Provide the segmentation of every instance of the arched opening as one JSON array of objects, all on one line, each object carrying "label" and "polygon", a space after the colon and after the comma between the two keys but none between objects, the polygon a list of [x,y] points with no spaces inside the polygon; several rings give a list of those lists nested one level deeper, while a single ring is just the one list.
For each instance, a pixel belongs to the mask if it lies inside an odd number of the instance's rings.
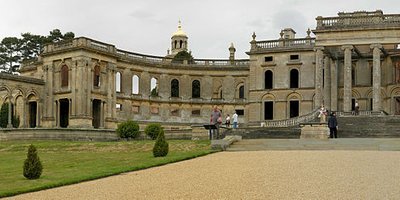
[{"label": "arched opening", "polygon": [[151,83],[150,86],[151,84],[150,92],[151,96],[158,96],[158,80],[156,78],[152,77],[151,79]]},{"label": "arched opening", "polygon": [[36,97],[32,94],[28,96],[28,109],[29,113],[28,114],[28,118],[29,128],[35,128],[37,125],[37,106],[37,101]]},{"label": "arched opening", "polygon": [[132,94],[139,94],[139,77],[137,75],[133,75],[132,80]]},{"label": "arched opening", "polygon": [[68,66],[64,65],[61,68],[61,87],[68,87],[68,70],[69,72]]},{"label": "arched opening", "polygon": [[265,101],[264,104],[264,120],[273,120],[274,111],[273,108],[273,101]]},{"label": "arched opening", "polygon": [[192,83],[192,98],[200,98],[200,81],[198,80],[194,80]]},{"label": "arched opening", "polygon": [[177,46],[177,41],[175,39],[174,43],[174,47],[176,50]]},{"label": "arched opening", "polygon": [[298,88],[299,86],[299,73],[297,69],[292,69],[290,72],[290,88]]},{"label": "arched opening", "polygon": [[173,79],[171,82],[171,97],[179,97],[179,81],[177,79]]},{"label": "arched opening", "polygon": [[92,125],[94,128],[98,128],[100,127],[101,115],[101,100],[95,99],[94,99],[92,103],[93,104],[92,107]]},{"label": "arched opening", "polygon": [[121,80],[121,76],[122,76],[120,72],[117,72],[116,75],[115,83],[116,85],[116,92],[121,92],[121,83],[122,85]]},{"label": "arched opening", "polygon": [[296,117],[299,116],[299,101],[297,100],[290,100],[289,105],[290,114],[290,118]]},{"label": "arched opening", "polygon": [[19,119],[20,123],[19,122],[19,127],[25,126],[25,118],[24,120],[25,112],[24,113],[25,106],[24,101],[22,95],[20,95],[16,98],[15,103],[15,117]]},{"label": "arched opening", "polygon": [[95,87],[100,87],[100,68],[99,66],[95,66],[94,70],[93,85]]},{"label": "arched opening", "polygon": [[245,98],[244,95],[244,85],[241,85],[239,88],[239,99],[244,99]]},{"label": "arched opening", "polygon": [[60,105],[59,106],[60,113],[59,114],[60,116],[59,120],[60,127],[64,128],[68,127],[69,123],[69,100],[67,99],[60,99],[59,102]]},{"label": "arched opening", "polygon": [[182,48],[183,41],[181,39],[180,41],[180,47],[178,48]]},{"label": "arched opening", "polygon": [[268,70],[266,71],[265,72],[265,89],[272,89],[273,85],[273,72],[269,70]]}]

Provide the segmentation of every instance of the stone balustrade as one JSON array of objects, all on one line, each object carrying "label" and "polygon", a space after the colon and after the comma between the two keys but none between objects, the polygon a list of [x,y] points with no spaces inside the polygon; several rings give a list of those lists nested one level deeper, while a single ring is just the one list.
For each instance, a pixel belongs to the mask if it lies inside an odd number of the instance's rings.
[{"label": "stone balustrade", "polygon": [[[72,40],[66,40],[51,44],[45,46],[43,54],[66,50],[74,48],[85,48],[96,51],[105,53],[112,54],[121,59],[144,62],[154,64],[164,64],[171,63],[173,59],[164,57],[148,55],[131,52],[126,51],[115,48],[115,46],[87,38],[83,37],[79,37]],[[233,60],[225,59],[194,59],[194,63],[189,63],[185,62],[181,63],[174,63],[174,65],[209,66],[224,66],[249,67],[249,59],[237,59]]]},{"label": "stone balustrade", "polygon": [[286,127],[297,126],[301,123],[309,122],[315,120],[319,113],[319,109],[315,109],[315,110],[305,115],[300,116],[288,119],[278,120],[273,120],[260,122],[261,124],[261,126],[270,127]]},{"label": "stone balustrade", "polygon": [[373,27],[381,26],[386,27],[393,25],[400,26],[400,14],[392,14],[384,15],[383,12],[378,10],[373,12],[367,12],[363,11],[351,13],[339,13],[337,17],[322,17],[320,16],[316,18],[317,22],[317,26],[316,30],[336,29],[351,28],[364,27],[368,26]]},{"label": "stone balustrade", "polygon": [[315,38],[298,38],[294,39],[283,39],[275,40],[261,41],[257,41],[256,44],[257,48],[260,49],[268,49],[287,48],[311,48],[314,46],[315,42]]}]

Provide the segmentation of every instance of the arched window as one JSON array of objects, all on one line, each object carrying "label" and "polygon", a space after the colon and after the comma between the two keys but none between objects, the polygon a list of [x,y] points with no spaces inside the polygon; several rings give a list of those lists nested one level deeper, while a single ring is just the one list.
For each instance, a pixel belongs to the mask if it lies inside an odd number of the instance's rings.
[{"label": "arched window", "polygon": [[115,85],[116,83],[116,92],[121,92],[121,74],[122,73],[118,72],[116,74]]},{"label": "arched window", "polygon": [[68,66],[64,65],[63,65],[61,69],[61,87],[68,87],[68,72],[69,74],[68,70],[69,72]]},{"label": "arched window", "polygon": [[176,50],[177,46],[177,41],[175,39],[174,43],[174,47]]},{"label": "arched window", "polygon": [[179,81],[177,79],[173,79],[171,82],[171,97],[179,97]]},{"label": "arched window", "polygon": [[95,66],[94,71],[94,73],[93,82],[94,80],[93,85],[96,87],[100,87],[100,68],[99,66]]},{"label": "arched window", "polygon": [[298,88],[299,86],[299,73],[297,69],[292,69],[290,72],[290,88]]},{"label": "arched window", "polygon": [[181,39],[180,41],[180,47],[178,48],[182,48],[183,41]]},{"label": "arched window", "polygon": [[241,85],[239,88],[239,99],[244,99],[244,85]]},{"label": "arched window", "polygon": [[200,81],[196,80],[195,79],[192,83],[192,98],[200,98]]},{"label": "arched window", "polygon": [[139,94],[139,77],[137,75],[133,75],[132,80],[132,94]]},{"label": "arched window", "polygon": [[273,72],[269,70],[268,69],[265,73],[265,89],[272,89],[273,87]]},{"label": "arched window", "polygon": [[153,96],[158,96],[158,81],[157,79],[153,77],[152,79],[151,77],[151,81],[150,85],[151,85],[150,91],[150,95]]}]

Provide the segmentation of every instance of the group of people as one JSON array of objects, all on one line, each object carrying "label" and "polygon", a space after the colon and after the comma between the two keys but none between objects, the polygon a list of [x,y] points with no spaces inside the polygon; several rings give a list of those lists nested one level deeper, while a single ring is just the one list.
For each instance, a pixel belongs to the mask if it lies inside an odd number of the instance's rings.
[{"label": "group of people", "polygon": [[330,138],[337,138],[338,123],[337,122],[336,113],[334,112],[330,112],[322,105],[319,111],[319,113],[318,117],[320,118],[320,122],[325,123],[326,121],[326,116],[330,115],[329,116],[328,123],[328,127],[330,131],[329,133]]},{"label": "group of people", "polygon": [[[215,125],[217,129],[216,130],[216,137],[219,138],[219,128],[222,124],[223,120],[222,119],[222,114],[221,112],[216,105],[215,105],[212,110],[210,120],[210,124]],[[233,127],[235,130],[238,126],[238,116],[236,112],[236,110],[232,116]],[[230,127],[231,122],[231,118],[229,114],[228,113],[225,119],[225,123],[226,127]]]}]

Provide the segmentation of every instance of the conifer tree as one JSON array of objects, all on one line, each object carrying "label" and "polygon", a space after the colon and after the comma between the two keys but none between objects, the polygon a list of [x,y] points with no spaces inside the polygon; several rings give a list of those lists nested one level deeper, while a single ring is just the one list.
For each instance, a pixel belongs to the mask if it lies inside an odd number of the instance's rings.
[{"label": "conifer tree", "polygon": [[27,155],[27,159],[24,161],[23,172],[24,177],[25,177],[28,179],[37,179],[41,176],[42,172],[42,165],[38,155],[37,156],[37,151],[35,146],[31,144],[29,147]]},{"label": "conifer tree", "polygon": [[169,149],[169,145],[166,140],[164,134],[164,130],[162,129],[160,129],[160,131],[156,140],[155,144],[153,148],[153,156],[156,157],[165,157],[168,153]]}]

